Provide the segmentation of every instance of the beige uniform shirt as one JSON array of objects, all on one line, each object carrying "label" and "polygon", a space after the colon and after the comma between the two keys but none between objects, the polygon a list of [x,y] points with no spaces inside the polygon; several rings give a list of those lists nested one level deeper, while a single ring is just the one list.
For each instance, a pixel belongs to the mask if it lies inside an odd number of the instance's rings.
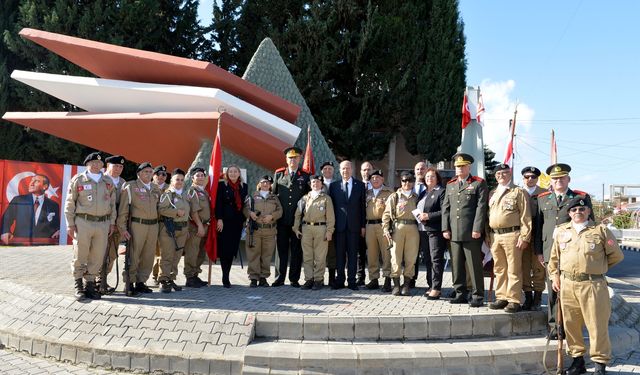
[{"label": "beige uniform shirt", "polygon": [[138,180],[127,182],[122,188],[120,205],[118,212],[118,219],[117,223],[118,227],[121,232],[127,229],[127,221],[129,213],[129,195],[131,198],[131,216],[142,219],[151,220],[158,218],[157,206],[160,195],[160,191],[156,184],[151,183],[149,191],[139,178]]},{"label": "beige uniform shirt", "polygon": [[617,240],[605,225],[596,225],[590,220],[584,230],[577,234],[571,222],[559,225],[556,230],[551,250],[551,254],[548,269],[549,275],[556,275],[559,267],[562,273],[576,274],[581,273],[597,275],[605,274],[609,268],[623,260],[624,256],[618,245]]},{"label": "beige uniform shirt", "polygon": [[103,175],[97,183],[89,177],[87,171],[74,176],[69,183],[67,196],[65,201],[64,212],[68,226],[75,226],[75,216],[78,214],[86,214],[94,216],[110,216],[109,222],[115,226],[116,218],[116,189],[111,179]]},{"label": "beige uniform shirt", "polygon": [[[326,222],[327,234],[333,234],[335,227],[335,215],[331,198],[322,191],[314,200],[309,193],[302,198],[298,203],[295,215],[295,220],[293,228],[294,231],[298,231],[300,227],[300,221],[309,222]],[[304,217],[302,213],[304,207]]]},{"label": "beige uniform shirt", "polygon": [[[158,206],[158,213],[162,216],[173,218],[175,222],[179,223],[188,221],[190,213],[190,203],[186,191],[183,190],[182,194],[178,194],[173,187],[169,187],[161,196]],[[178,216],[178,210],[182,209],[186,213],[181,217]]]},{"label": "beige uniform shirt", "polygon": [[[263,224],[275,224],[278,219],[282,217],[283,211],[282,206],[277,196],[270,192],[264,199],[259,191],[253,192],[253,212],[257,213],[260,212],[257,222]],[[243,209],[243,213],[246,218],[250,218],[250,205],[248,202]],[[268,223],[262,223],[260,219],[270,214],[274,218]]]},{"label": "beige uniform shirt", "polygon": [[190,202],[190,207],[192,214],[197,212],[198,216],[203,224],[209,222],[211,217],[210,206],[210,198],[208,192],[204,189],[198,188],[193,185],[189,188],[187,195]]},{"label": "beige uniform shirt", "polygon": [[374,196],[374,189],[369,189],[366,194],[366,220],[377,220],[382,219],[388,197],[393,194],[393,191],[386,186],[382,186],[379,191],[377,196]]},{"label": "beige uniform shirt", "polygon": [[528,193],[523,189],[512,184],[505,190],[498,191],[496,187],[489,195],[489,225],[491,229],[501,229],[520,226],[520,239],[526,242],[530,242],[532,231],[532,220]]},{"label": "beige uniform shirt", "polygon": [[384,233],[390,233],[392,230],[393,221],[398,220],[412,220],[417,222],[412,212],[412,211],[416,209],[418,201],[417,196],[413,190],[408,197],[402,193],[402,189],[398,189],[396,192],[390,195],[386,202],[385,208],[382,219],[383,221],[383,229]]}]

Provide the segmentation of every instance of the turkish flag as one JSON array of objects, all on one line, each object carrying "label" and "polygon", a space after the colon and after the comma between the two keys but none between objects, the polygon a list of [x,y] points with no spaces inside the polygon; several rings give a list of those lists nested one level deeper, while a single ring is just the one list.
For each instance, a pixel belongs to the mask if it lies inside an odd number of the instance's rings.
[{"label": "turkish flag", "polygon": [[311,143],[310,128],[307,129],[308,136],[307,139],[307,143],[305,152],[303,165],[301,169],[305,172],[311,175],[315,174],[315,163],[313,155],[312,147]]},{"label": "turkish flag", "polygon": [[462,129],[465,129],[467,125],[471,122],[471,114],[469,108],[468,97],[466,93],[466,91],[463,99],[462,110],[462,123],[461,125]]},{"label": "turkish flag", "polygon": [[209,258],[213,262],[215,262],[217,258],[217,221],[215,217],[215,208],[218,184],[219,177],[221,173],[222,159],[222,152],[220,136],[220,127],[218,123],[218,128],[214,142],[209,167],[209,183],[208,187],[210,198],[210,202],[211,220],[205,245],[205,250]]}]

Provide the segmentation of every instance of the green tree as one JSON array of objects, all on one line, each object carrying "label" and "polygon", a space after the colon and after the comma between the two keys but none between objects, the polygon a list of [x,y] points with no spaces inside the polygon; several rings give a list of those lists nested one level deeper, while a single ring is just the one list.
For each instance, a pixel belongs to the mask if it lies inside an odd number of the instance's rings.
[{"label": "green tree", "polygon": [[485,172],[486,180],[489,190],[491,190],[497,186],[497,182],[493,170],[500,162],[494,160],[496,154],[486,146],[484,148],[485,168]]},{"label": "green tree", "polygon": [[616,228],[621,229],[629,229],[633,227],[633,222],[631,212],[627,211],[623,211],[613,216],[613,224]]}]

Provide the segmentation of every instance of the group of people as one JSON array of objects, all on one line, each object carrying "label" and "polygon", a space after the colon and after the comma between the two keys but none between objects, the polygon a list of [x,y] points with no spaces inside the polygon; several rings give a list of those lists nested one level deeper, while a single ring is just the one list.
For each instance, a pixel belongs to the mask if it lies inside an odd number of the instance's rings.
[{"label": "group of people", "polygon": [[[208,285],[198,277],[205,257],[203,242],[208,230],[217,230],[223,287],[230,288],[229,273],[240,244],[242,230],[246,227],[249,287],[266,287],[271,273],[271,261],[277,248],[276,278],[271,287],[283,286],[288,275],[290,286],[313,290],[324,288],[326,269],[331,289],[364,287],[403,296],[410,295],[417,278],[420,254],[426,263],[427,300],[441,299],[445,249],[450,246],[453,286],[450,303],[484,306],[483,243],[491,248],[496,299],[487,307],[512,313],[539,308],[547,280],[550,340],[565,334],[556,330],[556,299],[559,292],[570,353],[575,359],[567,373],[578,374],[584,371],[582,325],[586,325],[592,338],[591,357],[596,363],[597,373],[603,373],[611,354],[607,325],[610,312],[604,273],[624,258],[614,237],[604,225],[595,225],[589,194],[568,188],[570,166],[556,163],[545,170],[552,180],[548,191],[536,186],[541,172],[536,166],[522,169],[523,187],[515,186],[511,167],[500,163],[494,170],[498,186],[490,192],[484,179],[470,174],[473,157],[462,152],[453,156],[456,177],[444,184],[437,170],[422,162],[400,174],[400,187],[395,191],[384,185],[384,174],[368,162],[362,163],[361,180],[354,178],[352,163],[346,159],[339,164],[339,178],[334,180],[334,163],[323,162],[320,174],[310,175],[300,169],[302,150],[294,146],[284,150],[287,166],[261,178],[254,191],[250,193],[238,166],[229,166],[219,182],[214,215],[217,222],[211,223],[206,171],[198,167],[191,169],[192,187],[184,189],[185,171],[174,169],[167,187],[165,167],[142,163],[137,167],[137,179],[126,183],[119,177],[125,158],[115,155],[103,160],[99,153],[92,153],[84,160],[88,170],[72,178],[64,209],[69,233],[74,239],[73,272],[77,298],[100,299],[100,294],[113,290],[96,290],[96,279],[105,258],[107,270],[111,271],[120,239],[130,241],[127,295],[152,292],[145,284],[153,271],[163,293],[182,290],[175,282],[180,258],[184,251],[187,288]],[[365,284],[365,267],[370,281]],[[106,161],[106,173],[100,171]],[[300,284],[302,269],[304,282]]]}]

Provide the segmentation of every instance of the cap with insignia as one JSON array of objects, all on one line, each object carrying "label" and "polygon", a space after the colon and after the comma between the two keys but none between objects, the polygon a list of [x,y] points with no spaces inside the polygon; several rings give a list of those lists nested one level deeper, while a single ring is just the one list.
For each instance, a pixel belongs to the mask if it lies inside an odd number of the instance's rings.
[{"label": "cap with insignia", "polygon": [[175,168],[172,172],[172,175],[183,175],[184,177],[185,173],[184,170],[183,170],[179,168]]},{"label": "cap with insignia", "polygon": [[521,173],[523,176],[528,173],[529,173],[533,174],[538,177],[541,175],[541,171],[537,168],[532,166],[529,166],[522,169]]},{"label": "cap with insignia", "polygon": [[109,164],[117,164],[124,165],[125,161],[125,158],[119,155],[114,155],[104,159],[105,162]]},{"label": "cap with insignia", "polygon": [[138,173],[147,168],[153,168],[151,164],[152,163],[146,162],[142,162],[144,163],[139,164],[137,168],[137,173]]},{"label": "cap with insignia", "polygon": [[374,176],[378,176],[382,177],[384,176],[382,170],[378,170],[380,169],[372,171],[369,175],[369,179],[370,178]]},{"label": "cap with insignia", "polygon": [[571,170],[571,168],[568,164],[558,163],[550,166],[546,169],[546,173],[552,178],[558,178],[563,177],[568,175]]},{"label": "cap with insignia", "polygon": [[159,174],[157,173],[162,172],[166,173],[167,169],[165,165],[160,165],[154,168],[154,174]]},{"label": "cap with insignia", "polygon": [[85,165],[87,164],[91,161],[96,160],[103,162],[103,159],[100,153],[98,152],[93,152],[86,156],[86,157],[83,164]]},{"label": "cap with insignia", "polygon": [[510,166],[506,164],[502,163],[499,164],[494,167],[494,168],[493,172],[495,173],[499,171],[508,170],[510,169]]},{"label": "cap with insignia", "polygon": [[323,163],[322,164],[320,168],[322,170],[325,166],[329,166],[334,167],[334,163],[331,161],[326,161]]},{"label": "cap with insignia", "polygon": [[202,167],[197,166],[192,168],[191,169],[189,173],[190,175],[194,175],[199,172],[206,174],[205,169]]},{"label": "cap with insignia", "polygon": [[264,175],[260,180],[261,184],[262,182],[266,182],[273,183],[273,179],[272,176],[268,175]]},{"label": "cap with insignia", "polygon": [[300,148],[296,147],[289,147],[284,150],[284,154],[285,154],[287,158],[292,158],[297,157],[302,155],[302,151]]},{"label": "cap with insignia", "polygon": [[409,180],[410,182],[414,182],[415,180],[415,178],[412,172],[406,171],[404,171],[400,173],[401,180]]},{"label": "cap with insignia", "polygon": [[458,153],[453,156],[454,166],[457,167],[468,165],[472,164],[474,161],[473,157],[471,155],[464,153]]},{"label": "cap with insignia", "polygon": [[312,180],[320,180],[318,181],[323,182],[324,179],[322,175],[318,174],[314,175],[313,174],[310,178],[310,182]]},{"label": "cap with insignia", "polygon": [[568,207],[570,209],[574,207],[582,207],[587,206],[585,198],[587,197],[579,195],[578,195],[573,198],[572,199],[569,204]]}]

